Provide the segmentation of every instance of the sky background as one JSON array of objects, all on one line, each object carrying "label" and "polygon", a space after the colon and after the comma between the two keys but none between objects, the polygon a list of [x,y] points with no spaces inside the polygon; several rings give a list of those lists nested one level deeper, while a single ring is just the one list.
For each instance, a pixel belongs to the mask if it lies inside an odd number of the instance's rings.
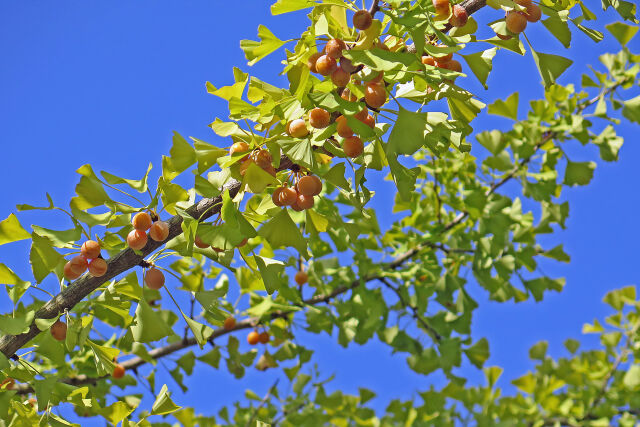
[{"label": "sky background", "polygon": [[[84,164],[128,178],[140,178],[151,160],[155,167],[170,148],[173,130],[225,147],[230,143],[216,136],[207,126],[216,117],[226,118],[227,103],[205,93],[205,80],[220,86],[233,83],[233,65],[272,84],[286,84],[279,74],[282,49],[253,67],[248,67],[238,41],[256,38],[258,24],[265,24],[281,39],[297,36],[308,24],[304,12],[271,17],[267,1],[225,2],[202,1],[172,2],[163,0],[114,3],[86,0],[58,2],[2,2],[0,17],[0,154],[0,218],[5,219],[18,203],[44,204],[47,191],[58,205],[67,206],[79,176],[73,171]],[[636,220],[640,202],[637,134],[638,127],[624,123],[617,131],[626,138],[618,163],[598,163],[594,179],[588,187],[565,189],[562,198],[572,204],[566,230],[542,241],[550,248],[561,242],[572,258],[571,264],[544,263],[546,274],[568,278],[564,292],[547,294],[542,303],[500,304],[488,302],[484,290],[470,284],[470,292],[481,304],[474,317],[473,337],[488,337],[491,348],[490,364],[506,368],[499,385],[510,389],[509,382],[533,366],[526,358],[529,347],[543,338],[549,341],[552,356],[566,355],[561,344],[568,337],[578,338],[583,324],[610,313],[601,300],[607,290],[637,283],[638,274],[635,260],[638,236]],[[300,334],[300,342],[316,350],[315,360],[323,373],[336,375],[332,387],[355,393],[360,385],[377,391],[376,406],[384,405],[392,398],[409,398],[428,384],[429,379],[411,372],[402,355],[391,355],[388,347],[373,341],[365,346],[352,345],[344,350],[331,337]],[[213,414],[222,406],[243,398],[246,387],[263,395],[275,379],[275,372],[263,373],[250,368],[243,380],[237,381],[225,371],[198,365],[198,374],[184,380],[190,391],[182,393],[164,373],[156,383],[167,382],[178,404],[193,405],[198,413]],[[520,117],[524,117],[528,100],[544,95],[531,54],[522,57],[507,51],[499,51],[485,92],[472,76],[461,83],[488,103],[520,91]],[[619,49],[614,39],[596,45],[582,33],[573,32],[572,49],[566,54],[576,62],[559,82],[579,84],[585,64],[596,64],[598,54]],[[26,279],[30,277],[27,242],[0,246],[0,260]],[[538,23],[526,31],[537,51],[563,54],[563,47]],[[57,215],[20,214],[23,226],[33,223],[59,229],[70,226]],[[473,122],[475,130],[508,129],[511,121],[484,114]],[[593,149],[575,149],[571,160],[596,160],[597,152]],[[487,8],[474,16],[481,24],[498,19],[499,12]],[[388,205],[374,198],[372,202],[382,223],[388,223]],[[599,29],[616,19],[613,14],[594,9],[603,19],[595,25]],[[375,177],[380,194],[395,188]],[[9,308],[8,296],[0,294],[0,309]],[[640,36],[631,42],[631,50],[640,51]],[[464,373],[478,380],[478,372],[469,367]],[[582,337],[587,347],[595,341]]]}]

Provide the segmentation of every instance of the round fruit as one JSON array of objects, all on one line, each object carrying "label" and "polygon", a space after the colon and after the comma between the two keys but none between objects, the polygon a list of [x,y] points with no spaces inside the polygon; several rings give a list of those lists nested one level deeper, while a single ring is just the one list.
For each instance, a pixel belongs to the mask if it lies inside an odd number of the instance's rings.
[{"label": "round fruit", "polygon": [[105,260],[101,258],[94,258],[89,264],[88,269],[90,274],[95,277],[101,277],[107,272],[108,266]]},{"label": "round fruit", "polygon": [[286,206],[291,206],[296,202],[298,195],[295,189],[288,187],[286,187],[281,191],[279,200],[280,200],[281,205]]},{"label": "round fruit", "polygon": [[71,281],[76,279],[82,275],[82,273],[76,273],[72,271],[71,266],[72,268],[71,262],[67,262],[64,266],[64,268],[63,272],[64,276],[67,280]]},{"label": "round fruit", "polygon": [[264,168],[264,170],[275,178],[277,174],[277,172],[273,165],[269,165],[268,167]]},{"label": "round fruit", "polygon": [[152,219],[150,215],[146,212],[140,212],[134,216],[132,222],[133,226],[136,230],[145,231],[151,227],[152,223]]},{"label": "round fruit", "polygon": [[238,141],[240,142],[235,142],[230,148],[230,155],[233,155],[237,153],[244,153],[248,151],[249,151],[250,147],[247,143],[243,141]]},{"label": "round fruit", "polygon": [[526,28],[527,24],[527,19],[526,15],[522,12],[513,10],[513,11],[508,12],[505,19],[507,28],[510,32],[518,34],[523,32]]},{"label": "round fruit", "polygon": [[357,67],[353,65],[352,61],[344,57],[340,59],[340,67],[345,71],[350,74],[356,71]]},{"label": "round fruit", "polygon": [[326,55],[321,55],[316,62],[316,69],[318,73],[324,76],[329,76],[337,67],[337,63],[335,59],[330,56]]},{"label": "round fruit", "polygon": [[371,26],[373,18],[371,14],[368,10],[359,10],[354,14],[353,19],[353,25],[356,29],[361,30],[366,30]]},{"label": "round fruit", "polygon": [[234,328],[236,324],[236,321],[234,317],[229,317],[225,319],[223,323],[223,327],[225,330],[229,330]]},{"label": "round fruit", "polygon": [[353,131],[349,126],[347,122],[347,120],[345,116],[340,116],[336,119],[337,131],[338,135],[344,138],[348,137],[353,136]]},{"label": "round fruit", "polygon": [[365,90],[365,100],[368,106],[375,108],[378,108],[385,104],[387,99],[385,87],[379,84],[368,84]]},{"label": "round fruit", "polygon": [[426,65],[435,66],[435,58],[431,56],[422,56],[422,60],[421,58],[422,63]]},{"label": "round fruit", "polygon": [[265,331],[264,331],[259,334],[259,342],[263,344],[267,344],[270,340],[270,338],[269,334]]},{"label": "round fruit", "polygon": [[323,54],[319,52],[315,52],[310,56],[308,60],[307,65],[311,72],[316,73],[317,73],[316,65],[317,59]]},{"label": "round fruit", "polygon": [[253,163],[255,163],[253,159],[249,158],[243,158],[245,159],[241,160],[239,167],[239,172],[241,176],[245,176],[244,175],[249,166]]},{"label": "round fruit", "polygon": [[308,135],[308,130],[305,121],[302,119],[295,119],[289,123],[288,129],[288,133],[291,137],[298,138],[302,138]]},{"label": "round fruit", "polygon": [[304,271],[297,271],[294,277],[295,282],[299,285],[302,285],[308,282],[308,274]]},{"label": "round fruit", "polygon": [[259,341],[259,335],[257,331],[253,331],[249,333],[247,337],[247,342],[251,345],[256,345]]},{"label": "round fruit", "polygon": [[92,259],[97,258],[100,254],[100,250],[101,252],[100,246],[98,242],[92,240],[88,240],[83,243],[81,247],[81,255],[88,259]]},{"label": "round fruit", "polygon": [[338,59],[342,57],[342,52],[347,48],[343,40],[337,39],[330,39],[326,46],[326,55],[335,59]]},{"label": "round fruit", "polygon": [[161,242],[167,239],[169,235],[169,226],[167,222],[163,221],[155,221],[152,225],[149,231],[149,235],[154,241]]},{"label": "round fruit", "polygon": [[533,4],[529,7],[527,7],[527,21],[533,23],[539,21],[541,17],[542,12],[540,7],[537,5]]},{"label": "round fruit", "polygon": [[353,102],[357,101],[357,99],[356,95],[352,94],[350,90],[346,88],[341,92],[341,98],[345,100]]},{"label": "round fruit", "polygon": [[319,195],[322,191],[323,186],[322,181],[318,177],[314,175],[310,175],[310,176],[315,183],[315,190],[313,194],[311,195],[314,196]]},{"label": "round fruit", "polygon": [[114,367],[114,369],[112,375],[113,378],[118,379],[123,377],[125,373],[125,368],[120,364],[116,364]]},{"label": "round fruit", "polygon": [[462,72],[462,67],[459,61],[455,60],[452,60],[440,65],[440,67],[449,70],[458,72]]},{"label": "round fruit", "polygon": [[344,139],[343,144],[343,149],[345,153],[348,157],[355,158],[359,156],[363,153],[364,145],[361,139],[357,136],[354,136]]},{"label": "round fruit", "polygon": [[350,79],[350,74],[344,70],[340,67],[337,67],[333,73],[331,75],[331,79],[334,84],[338,87],[344,87],[349,83]]},{"label": "round fruit", "polygon": [[435,9],[436,14],[440,16],[440,17],[444,17],[449,15],[450,4],[449,0],[432,0],[432,3]]},{"label": "round fruit", "polygon": [[314,206],[314,197],[312,196],[308,196],[300,194],[299,194],[295,205],[302,210],[304,210],[309,209]]},{"label": "round fruit", "polygon": [[373,129],[375,126],[375,119],[372,115],[368,115],[366,119],[362,122]]},{"label": "round fruit", "polygon": [[325,128],[329,125],[330,121],[330,113],[322,108],[313,108],[309,113],[309,124],[316,129],[320,129]]},{"label": "round fruit", "polygon": [[80,274],[84,273],[87,269],[88,268],[88,264],[87,259],[80,255],[73,257],[69,262],[71,271],[76,274]]},{"label": "round fruit", "polygon": [[304,210],[304,208],[300,207],[298,204],[298,198],[296,198],[296,201],[290,206],[291,208],[292,209],[297,212],[300,212]]},{"label": "round fruit", "polygon": [[194,244],[199,248],[204,249],[209,247],[209,244],[205,243],[200,237],[196,235],[194,240]]},{"label": "round fruit", "polygon": [[314,180],[314,176],[304,176],[298,181],[297,185],[297,189],[299,193],[305,196],[313,196],[318,193],[316,193],[317,186],[317,182]]},{"label": "round fruit", "polygon": [[127,238],[127,243],[129,247],[135,250],[140,250],[146,246],[148,238],[146,233],[143,231],[133,229],[128,235]]},{"label": "round fruit", "polygon": [[531,7],[533,5],[532,0],[515,0],[515,3],[521,6],[523,6],[527,8]]},{"label": "round fruit", "polygon": [[450,17],[449,24],[454,27],[461,27],[465,26],[468,20],[468,15],[466,9],[462,6],[457,4],[453,6],[451,19]]},{"label": "round fruit", "polygon": [[272,200],[275,205],[281,207],[279,206],[283,206],[283,205],[280,200],[280,196],[282,192],[284,189],[284,187],[279,187],[275,189],[272,195]]},{"label": "round fruit", "polygon": [[368,115],[368,110],[366,106],[364,108],[354,115],[355,118],[361,121],[364,121]]},{"label": "round fruit", "polygon": [[272,157],[268,150],[261,149],[256,153],[254,155],[254,160],[257,165],[263,169],[266,169],[270,166],[272,166]]},{"label": "round fruit", "polygon": [[59,320],[57,320],[50,328],[50,332],[54,339],[58,341],[62,341],[66,339],[67,329],[67,325],[66,323]]},{"label": "round fruit", "polygon": [[151,289],[158,290],[164,286],[165,280],[164,274],[159,270],[155,268],[151,268],[147,270],[147,271],[144,277],[144,281],[147,286]]},{"label": "round fruit", "polygon": [[453,56],[453,53],[449,53],[443,56],[437,57],[434,58],[434,59],[436,63],[436,66],[440,66],[439,64],[448,62],[448,61],[452,60]]}]

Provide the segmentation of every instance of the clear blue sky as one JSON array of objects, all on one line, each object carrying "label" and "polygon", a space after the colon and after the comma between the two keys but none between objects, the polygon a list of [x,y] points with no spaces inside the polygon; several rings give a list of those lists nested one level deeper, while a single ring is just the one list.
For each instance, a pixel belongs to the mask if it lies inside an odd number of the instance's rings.
[{"label": "clear blue sky", "polygon": [[[48,191],[59,205],[65,205],[72,196],[78,177],[74,171],[84,163],[131,179],[142,175],[150,161],[159,166],[161,157],[170,150],[172,130],[224,146],[229,143],[215,136],[206,125],[216,117],[226,117],[226,104],[206,93],[204,84],[207,79],[218,86],[231,83],[233,65],[273,84],[286,84],[278,75],[282,51],[249,68],[239,47],[240,39],[255,38],[258,24],[265,24],[280,38],[295,37],[308,23],[303,13],[270,17],[267,1],[237,2],[142,0],[124,3],[86,1],[40,2],[5,2],[0,17],[0,114],[2,166],[0,170],[0,217],[5,218],[19,203],[42,204]],[[487,302],[484,292],[476,285],[469,286],[472,294],[481,304],[474,319],[474,337],[487,336],[491,345],[490,363],[507,369],[500,383],[503,387],[531,366],[527,359],[528,348],[540,339],[548,339],[552,355],[563,355],[562,343],[566,337],[578,337],[583,323],[609,313],[600,300],[608,289],[636,283],[638,276],[635,254],[638,236],[636,220],[640,205],[638,157],[637,127],[625,124],[618,129],[627,138],[618,163],[599,162],[591,186],[565,190],[563,197],[572,203],[567,229],[545,240],[549,247],[562,242],[573,260],[570,265],[549,263],[543,267],[549,276],[567,276],[567,286],[561,294],[548,294],[542,303],[500,304]],[[345,350],[325,336],[300,335],[301,342],[317,350],[316,361],[323,372],[336,374],[334,386],[354,393],[360,385],[378,391],[377,405],[384,405],[392,397],[407,398],[425,386],[426,379],[408,370],[403,356],[391,356],[388,348],[374,342],[362,347],[354,344]],[[246,378],[238,382],[225,372],[200,365],[198,374],[185,380],[190,390],[183,395],[166,374],[159,375],[175,392],[173,400],[207,414],[242,397],[245,387],[263,394],[273,381],[275,373],[249,369]],[[486,92],[470,77],[468,86],[487,103],[520,90],[521,116],[529,100],[543,94],[531,55],[521,57],[509,52],[499,52],[489,82],[491,92]],[[614,42],[595,44],[581,33],[574,33],[574,43],[568,55],[577,63],[561,78],[561,83],[578,82],[585,63],[596,64],[598,53],[619,48]],[[30,277],[27,243],[0,246],[0,261],[14,268],[24,278]],[[539,25],[527,31],[538,51],[561,54],[563,48]],[[25,214],[20,217],[23,225],[34,223],[52,228],[68,227],[59,217]],[[510,122],[483,114],[473,124],[476,129],[507,129]],[[497,19],[497,12],[486,9],[476,16],[481,24]],[[575,150],[579,160],[596,159],[596,151]],[[0,296],[0,308],[9,307],[7,296]],[[599,28],[613,19],[611,14],[605,14]],[[373,200],[374,206],[384,213],[388,209]],[[637,36],[634,51],[640,47]],[[477,372],[467,371],[475,379]]]}]

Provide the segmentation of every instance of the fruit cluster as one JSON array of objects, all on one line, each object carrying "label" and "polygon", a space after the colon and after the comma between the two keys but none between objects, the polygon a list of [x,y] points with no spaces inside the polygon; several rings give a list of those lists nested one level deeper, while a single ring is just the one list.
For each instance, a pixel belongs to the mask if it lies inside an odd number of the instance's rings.
[{"label": "fruit cluster", "polygon": [[97,241],[87,240],[82,244],[81,248],[80,255],[75,256],[64,265],[63,273],[65,278],[68,280],[74,280],[81,276],[87,269],[91,275],[95,277],[101,277],[107,272],[108,266],[106,262],[101,256],[101,250],[100,245]]},{"label": "fruit cluster", "polygon": [[[534,23],[540,20],[541,16],[541,8],[530,0],[514,0],[519,5],[525,7],[526,11],[512,10],[507,12],[505,17],[506,27],[508,31],[514,34],[518,34],[523,32],[526,29],[528,22]],[[504,36],[498,35],[502,39],[511,39],[511,35]]]},{"label": "fruit cluster", "polygon": [[256,330],[252,330],[247,336],[247,342],[251,345],[255,345],[259,343],[264,344],[265,344],[269,343],[270,339],[268,332],[264,331],[260,332],[260,333]]},{"label": "fruit cluster", "polygon": [[322,190],[322,182],[317,176],[311,175],[307,175],[299,178],[293,187],[289,187],[287,182],[282,186],[276,188],[272,195],[272,201],[277,206],[288,206],[297,211],[302,211],[310,208],[314,206],[314,196],[317,196]]},{"label": "fruit cluster", "polygon": [[[167,239],[169,235],[169,226],[167,222],[158,220],[154,221],[148,212],[139,212],[132,218],[132,224],[134,228],[127,236],[127,243],[129,247],[135,250],[141,250],[146,246],[149,236],[153,241],[161,242]],[[147,230],[149,233],[147,236]]]}]

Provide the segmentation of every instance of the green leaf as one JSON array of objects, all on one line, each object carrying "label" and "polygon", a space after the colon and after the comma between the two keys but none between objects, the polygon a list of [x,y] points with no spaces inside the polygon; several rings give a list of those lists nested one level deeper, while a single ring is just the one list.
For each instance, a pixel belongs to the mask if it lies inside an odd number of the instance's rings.
[{"label": "green leaf", "polygon": [[640,123],[640,95],[625,102],[622,111],[623,116],[629,120],[633,122]]},{"label": "green leaf", "polygon": [[573,162],[569,161],[566,167],[564,180],[564,184],[570,186],[581,185],[585,185],[589,183],[593,177],[593,174],[596,167],[596,162]]},{"label": "green leaf", "polygon": [[134,341],[138,342],[147,343],[159,340],[173,334],[172,330],[158,313],[151,308],[145,300],[140,300],[135,312],[134,322],[130,327],[130,328]]},{"label": "green leaf", "polygon": [[240,42],[240,46],[249,62],[248,65],[253,65],[282,46],[287,42],[279,39],[266,27],[263,25],[258,26],[258,36],[261,41],[243,40]]},{"label": "green leaf", "polygon": [[299,164],[307,168],[315,168],[315,162],[311,142],[307,139],[284,139],[277,142],[284,152],[294,163]]},{"label": "green leaf", "polygon": [[477,368],[481,369],[484,364],[489,357],[489,345],[487,339],[486,338],[479,339],[474,345],[464,350],[464,352],[471,363],[477,367]]},{"label": "green leaf", "polygon": [[174,131],[174,134],[172,139],[173,143],[170,152],[170,163],[172,170],[177,173],[181,173],[196,162],[196,154],[195,150],[179,133]]},{"label": "green leaf", "polygon": [[568,11],[561,15],[557,14],[552,15],[547,19],[543,20],[542,23],[562,44],[565,48],[569,48],[571,40],[571,32],[569,28],[568,24],[566,20],[568,15]]},{"label": "green leaf", "polygon": [[17,335],[28,332],[31,324],[34,318],[35,313],[33,310],[25,313],[17,313],[13,316],[7,315],[0,316],[0,330],[6,334]]},{"label": "green leaf", "polygon": [[271,6],[271,11],[272,15],[277,15],[291,12],[308,8],[313,7],[317,4],[313,1],[307,0],[279,0]]},{"label": "green leaf", "polygon": [[327,172],[323,176],[322,174],[323,179],[336,186],[348,191],[350,190],[350,186],[349,182],[345,179],[346,173],[346,168],[344,163],[337,163]]},{"label": "green leaf", "polygon": [[401,52],[393,52],[377,48],[361,50],[354,49],[343,51],[344,57],[350,59],[354,65],[362,64],[373,70],[384,71],[400,70],[404,67],[408,67],[418,64],[418,58],[413,54]]},{"label": "green leaf", "polygon": [[299,253],[307,258],[307,244],[298,227],[293,221],[289,215],[287,209],[281,209],[279,213],[275,215],[272,219],[261,227],[257,234],[266,239],[272,248],[284,248],[293,247],[297,249]]},{"label": "green leaf", "polygon": [[74,248],[73,244],[81,239],[82,235],[82,231],[80,227],[67,230],[50,230],[32,224],[33,231],[40,236],[48,238],[55,247],[64,248]]},{"label": "green leaf", "polygon": [[243,188],[247,188],[251,192],[257,194],[261,194],[268,185],[278,185],[279,181],[269,173],[253,162],[251,162],[246,170],[242,181],[244,186]]},{"label": "green leaf", "polygon": [[147,191],[148,187],[148,176],[152,168],[152,164],[150,162],[148,168],[143,178],[139,179],[140,180],[125,179],[104,171],[100,171],[102,176],[106,182],[112,185],[121,184],[125,184],[129,186],[138,192],[143,193]]},{"label": "green leaf", "polygon": [[485,89],[489,89],[486,83],[488,76],[492,69],[492,60],[496,54],[497,50],[497,46],[483,51],[468,55],[461,55],[467,63],[469,67],[484,87]]},{"label": "green leaf", "polygon": [[117,425],[119,423],[131,414],[136,408],[128,405],[123,401],[117,401],[105,408],[100,411],[101,415],[111,422],[113,425]]},{"label": "green leaf", "polygon": [[86,342],[90,347],[94,353],[95,361],[99,377],[100,376],[108,375],[112,374],[113,370],[115,366],[114,359],[118,355],[120,351],[118,349],[99,345],[88,339],[87,338]]},{"label": "green leaf", "polygon": [[424,145],[425,141],[427,121],[427,117],[428,113],[424,112],[412,112],[399,106],[398,117],[389,136],[386,152],[388,156],[394,156],[399,154],[408,155],[412,155]]},{"label": "green leaf", "polygon": [[72,200],[73,205],[78,209],[83,210],[102,205],[111,200],[104,188],[102,183],[95,174],[89,164],[85,164],[79,168],[76,172],[82,175],[80,181],[76,186],[75,190],[78,197],[74,197]]},{"label": "green leaf", "polygon": [[201,174],[215,165],[217,161],[217,159],[228,154],[227,150],[215,146],[199,139],[193,137],[189,137],[194,143],[195,154],[198,165],[197,173]]},{"label": "green leaf", "polygon": [[549,290],[561,291],[565,283],[565,278],[553,279],[546,277],[542,277],[531,280],[527,280],[523,281],[525,287],[530,290],[536,301],[542,301],[544,291]]},{"label": "green leaf", "polygon": [[208,340],[214,332],[212,328],[208,326],[194,320],[187,316],[183,314],[184,318],[201,348],[206,344]]},{"label": "green leaf", "polygon": [[254,259],[260,271],[264,285],[269,295],[275,291],[278,290],[283,283],[284,263],[275,259],[268,258],[257,255],[254,255]]},{"label": "green leaf", "polygon": [[418,172],[418,168],[409,169],[399,163],[395,156],[388,156],[388,160],[391,174],[401,197],[406,201],[410,201],[414,193],[416,179]]},{"label": "green leaf", "polygon": [[41,283],[44,278],[50,273],[60,264],[65,261],[64,260],[63,256],[56,251],[53,247],[50,240],[46,237],[42,237],[35,233],[32,233],[32,244],[30,252],[30,262],[36,283]]},{"label": "green leaf", "polygon": [[171,400],[167,385],[164,384],[156,398],[151,411],[151,415],[164,415],[169,414],[178,410],[183,407],[178,406]]},{"label": "green leaf", "polygon": [[[234,98],[241,98],[249,78],[248,74],[243,72],[238,68],[234,67],[233,71],[235,82],[232,86],[225,86],[218,89],[214,85],[209,82],[206,82],[206,87],[208,93],[229,101]],[[212,125],[212,129],[216,130]],[[229,136],[227,135],[219,135],[222,136]]]},{"label": "green leaf", "polygon": [[625,374],[623,378],[623,383],[626,388],[634,390],[640,385],[640,365],[635,364],[631,366]]},{"label": "green leaf", "polygon": [[514,91],[505,101],[497,100],[493,103],[488,106],[487,112],[490,114],[503,116],[517,121],[517,117],[519,98],[519,93]]},{"label": "green leaf", "polygon": [[30,282],[24,281],[17,276],[13,271],[4,264],[0,263],[0,283],[7,285],[15,285],[19,287],[26,287],[30,286]]},{"label": "green leaf", "polygon": [[556,55],[537,52],[531,47],[532,54],[533,56],[544,83],[545,87],[547,87],[554,83],[559,76],[573,63],[573,61],[564,57]]},{"label": "green leaf", "polygon": [[604,26],[618,41],[623,47],[634,37],[637,32],[639,28],[637,27],[631,26],[621,22],[617,22]]},{"label": "green leaf", "polygon": [[547,350],[548,346],[548,342],[546,341],[540,341],[530,348],[529,352],[529,356],[531,359],[538,360],[544,360]]},{"label": "green leaf", "polygon": [[15,214],[10,214],[6,219],[0,222],[0,245],[16,241],[18,241],[30,238],[31,236],[21,225]]}]

